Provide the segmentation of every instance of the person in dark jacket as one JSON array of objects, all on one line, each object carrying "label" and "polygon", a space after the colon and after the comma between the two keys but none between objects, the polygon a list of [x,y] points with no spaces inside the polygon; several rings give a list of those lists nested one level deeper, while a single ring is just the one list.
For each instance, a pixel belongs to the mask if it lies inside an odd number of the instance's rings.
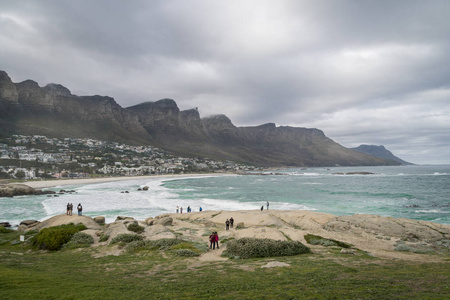
[{"label": "person in dark jacket", "polygon": [[82,206],[80,202],[77,207],[79,217],[80,216],[82,215]]},{"label": "person in dark jacket", "polygon": [[230,222],[228,218],[225,223],[226,225],[226,230],[229,230]]},{"label": "person in dark jacket", "polygon": [[230,227],[233,228],[234,220],[232,216],[230,219]]}]

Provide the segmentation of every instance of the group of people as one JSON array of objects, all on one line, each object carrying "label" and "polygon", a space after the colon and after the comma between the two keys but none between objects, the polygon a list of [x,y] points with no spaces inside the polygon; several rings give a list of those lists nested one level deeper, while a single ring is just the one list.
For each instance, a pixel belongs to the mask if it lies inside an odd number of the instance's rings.
[{"label": "group of people", "polygon": [[219,238],[217,232],[212,232],[212,233],[209,237],[210,245],[210,249],[212,249],[214,250],[217,245],[217,249],[219,249]]},{"label": "group of people", "polygon": [[[72,202],[67,204],[67,209],[66,214],[70,216],[72,216],[73,206]],[[80,216],[82,215],[82,208],[83,210],[81,203],[79,203],[77,207],[79,217]]]},{"label": "group of people", "polygon": [[[176,208],[176,213],[181,213],[182,215],[183,211],[183,208],[178,206]],[[187,212],[190,213],[188,212],[192,212],[192,210],[190,206],[187,207]],[[203,210],[201,206],[199,209],[200,213]]]},{"label": "group of people", "polygon": [[231,218],[226,220],[225,223],[226,226],[226,230],[229,230],[231,226],[231,228],[233,228],[234,220],[232,216]]}]

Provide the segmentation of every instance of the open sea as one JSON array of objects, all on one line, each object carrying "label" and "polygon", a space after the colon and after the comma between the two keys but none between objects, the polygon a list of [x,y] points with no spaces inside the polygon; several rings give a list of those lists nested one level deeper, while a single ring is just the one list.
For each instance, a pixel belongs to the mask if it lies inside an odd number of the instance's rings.
[{"label": "open sea", "polygon": [[[75,190],[76,193],[48,197],[47,195],[0,198],[0,222],[10,222],[13,226],[18,224],[23,220],[33,219],[42,221],[52,216],[65,213],[67,202],[73,203],[75,215],[78,203],[83,204],[83,214],[92,217],[105,215],[107,223],[113,222],[117,216],[129,216],[140,220],[166,213],[175,213],[177,206],[183,207],[183,214],[189,205],[193,211],[198,211],[201,206],[205,210],[258,210],[269,201],[269,209],[288,210],[309,210],[337,215],[372,214],[429,221],[450,225],[450,166],[399,166],[395,167],[352,167],[289,169],[281,169],[266,175],[213,175],[206,177],[186,177],[145,179],[56,187],[49,190]],[[335,173],[370,172],[374,175],[339,175]],[[149,191],[137,191],[144,186],[149,186]]]}]

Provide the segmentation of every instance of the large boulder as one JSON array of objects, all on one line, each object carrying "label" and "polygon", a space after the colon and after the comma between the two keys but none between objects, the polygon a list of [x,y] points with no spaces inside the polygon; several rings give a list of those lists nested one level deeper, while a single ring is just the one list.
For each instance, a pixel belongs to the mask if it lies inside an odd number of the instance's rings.
[{"label": "large boulder", "polygon": [[93,220],[98,224],[105,224],[105,217],[103,216],[96,216],[98,217],[94,217]]},{"label": "large boulder", "polygon": [[0,185],[0,197],[10,197],[22,195],[31,195],[36,193],[36,190],[33,188],[23,184],[4,184]]},{"label": "large boulder", "polygon": [[22,225],[29,226],[34,224],[40,221],[34,220],[25,220],[21,222],[20,221],[20,225]]},{"label": "large boulder", "polygon": [[157,224],[165,226],[168,226],[173,225],[173,218],[171,217],[166,217],[162,218],[156,219],[154,223],[152,224]]}]

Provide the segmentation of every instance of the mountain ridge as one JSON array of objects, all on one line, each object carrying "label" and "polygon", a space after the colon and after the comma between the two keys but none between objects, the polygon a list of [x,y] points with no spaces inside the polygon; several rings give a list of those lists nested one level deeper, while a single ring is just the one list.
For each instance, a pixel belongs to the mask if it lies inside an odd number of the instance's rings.
[{"label": "mountain ridge", "polygon": [[125,108],[121,107],[113,98],[106,96],[74,96],[69,89],[59,84],[51,83],[41,88],[36,81],[28,80],[14,84],[6,72],[0,70],[0,124],[5,130],[1,134],[39,134],[57,137],[87,137],[124,142],[132,145],[141,144],[152,145],[182,155],[207,157],[220,160],[233,160],[237,162],[270,167],[289,166],[310,167],[319,166],[331,166],[398,165],[396,161],[372,156],[343,147],[329,138],[320,129],[283,126],[277,126],[273,123],[268,123],[257,126],[236,127],[226,115],[219,115],[201,118],[198,109],[180,110],[173,99],[162,99],[154,102],[149,101]]}]

